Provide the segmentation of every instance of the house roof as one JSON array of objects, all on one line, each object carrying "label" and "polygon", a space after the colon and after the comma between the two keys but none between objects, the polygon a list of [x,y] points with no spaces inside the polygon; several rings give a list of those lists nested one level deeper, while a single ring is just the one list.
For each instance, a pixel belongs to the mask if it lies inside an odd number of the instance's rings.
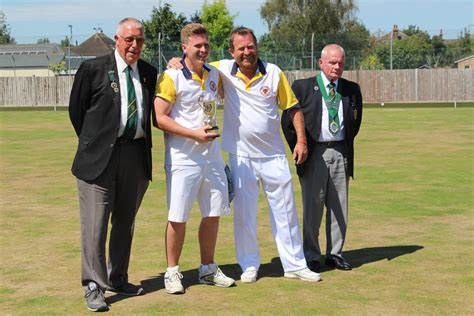
[{"label": "house roof", "polygon": [[64,59],[64,52],[58,44],[48,44],[24,44],[4,45],[0,45],[0,68],[28,68],[47,67],[51,64],[58,64]]},{"label": "house roof", "polygon": [[102,32],[97,32],[79,45],[71,48],[71,55],[80,56],[89,56],[93,57],[105,55],[110,54],[114,50],[115,44],[114,40],[113,40],[107,36]]},{"label": "house roof", "polygon": [[[405,39],[409,37],[407,34],[400,30],[397,30],[399,31],[393,33],[393,40],[400,40]],[[382,36],[377,40],[382,41],[390,41],[390,40],[392,36],[391,33],[393,32],[389,32]]]},{"label": "house roof", "polygon": [[472,56],[468,56],[464,58],[458,60],[454,62],[456,64],[460,62],[461,62],[474,58],[474,55],[470,55]]}]

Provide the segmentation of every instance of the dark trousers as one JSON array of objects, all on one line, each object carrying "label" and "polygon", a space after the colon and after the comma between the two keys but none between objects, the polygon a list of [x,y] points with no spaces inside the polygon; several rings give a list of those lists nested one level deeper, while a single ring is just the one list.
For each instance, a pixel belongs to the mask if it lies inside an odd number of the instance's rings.
[{"label": "dark trousers", "polygon": [[[115,287],[128,282],[128,270],[134,227],[135,217],[149,183],[147,172],[146,152],[145,141],[141,139],[125,143],[117,142],[113,153],[108,165],[102,174],[96,179],[92,181],[77,179],[80,207],[82,272],[81,282],[84,287],[92,281],[98,284],[103,290],[111,286]],[[109,259],[106,266],[106,243],[109,218],[111,223],[109,246]]]}]

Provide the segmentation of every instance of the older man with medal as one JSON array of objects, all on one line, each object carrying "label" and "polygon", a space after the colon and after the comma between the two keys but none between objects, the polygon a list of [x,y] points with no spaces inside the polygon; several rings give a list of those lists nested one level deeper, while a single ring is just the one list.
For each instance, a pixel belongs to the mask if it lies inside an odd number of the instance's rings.
[{"label": "older man with medal", "polygon": [[[361,124],[362,110],[362,96],[358,84],[341,78],[344,68],[345,53],[342,47],[334,43],[323,48],[319,62],[322,72],[315,77],[294,81],[292,88],[303,110],[308,148],[308,159],[302,164],[297,166],[303,197],[303,247],[308,266],[314,272],[320,272],[321,252],[318,239],[320,226],[322,219],[324,206],[326,206],[326,254],[325,261],[326,265],[341,270],[352,270],[351,265],[342,257],[342,250],[346,236],[348,216],[348,194],[349,178],[353,176],[354,154],[354,139],[358,133]],[[282,117],[282,125],[285,136],[292,149],[296,141],[296,134],[289,115],[286,110]]]}]

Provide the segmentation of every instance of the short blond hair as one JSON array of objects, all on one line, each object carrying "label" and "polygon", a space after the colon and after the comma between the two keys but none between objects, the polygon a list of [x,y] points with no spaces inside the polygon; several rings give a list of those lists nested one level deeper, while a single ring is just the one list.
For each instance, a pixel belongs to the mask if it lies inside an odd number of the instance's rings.
[{"label": "short blond hair", "polygon": [[192,35],[199,35],[204,34],[208,37],[208,33],[206,28],[202,24],[198,23],[189,23],[182,28],[181,33],[181,42],[184,44],[188,43],[189,39]]}]

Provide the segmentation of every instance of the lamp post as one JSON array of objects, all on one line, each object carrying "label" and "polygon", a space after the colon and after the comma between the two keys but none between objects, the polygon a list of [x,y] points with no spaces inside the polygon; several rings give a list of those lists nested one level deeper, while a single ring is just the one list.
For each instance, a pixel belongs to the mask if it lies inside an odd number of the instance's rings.
[{"label": "lamp post", "polygon": [[70,30],[70,36],[68,44],[68,70],[70,76],[71,74],[71,51],[72,33],[72,25],[68,25],[68,26]]},{"label": "lamp post", "polygon": [[311,70],[314,70],[314,32],[312,32],[311,39]]},{"label": "lamp post", "polygon": [[398,25],[394,25],[390,34],[390,70],[392,70],[393,66],[393,46],[394,32],[398,40]]}]

